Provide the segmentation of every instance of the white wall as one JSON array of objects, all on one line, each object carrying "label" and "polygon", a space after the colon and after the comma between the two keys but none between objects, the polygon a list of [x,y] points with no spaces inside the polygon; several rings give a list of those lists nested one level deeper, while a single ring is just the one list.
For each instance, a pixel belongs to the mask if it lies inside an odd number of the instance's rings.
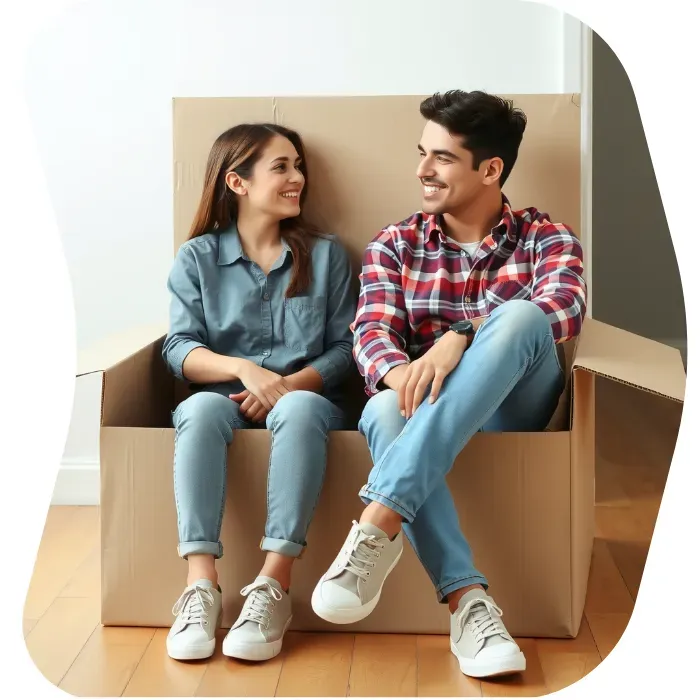
[{"label": "white wall", "polygon": [[[107,334],[137,324],[155,323],[167,318],[166,279],[172,258],[171,100],[175,96],[207,96],[321,94],[421,94],[457,87],[506,93],[573,92],[580,91],[580,34],[578,22],[547,6],[519,1],[417,0],[355,0],[345,3],[323,1],[143,0],[102,0],[80,4],[43,33],[29,56],[26,84],[30,111],[73,285],[78,347],[83,348]],[[78,379],[74,415],[64,454],[66,462],[97,463],[98,382],[91,378]]]}]

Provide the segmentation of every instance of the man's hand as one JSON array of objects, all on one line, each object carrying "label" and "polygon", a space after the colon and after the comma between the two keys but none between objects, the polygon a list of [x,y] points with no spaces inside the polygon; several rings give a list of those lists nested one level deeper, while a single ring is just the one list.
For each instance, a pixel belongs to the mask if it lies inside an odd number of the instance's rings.
[{"label": "man's hand", "polygon": [[239,404],[241,413],[249,422],[258,423],[265,421],[269,412],[267,410],[256,396],[246,389],[242,392],[238,394],[230,394],[229,398]]},{"label": "man's hand", "polygon": [[429,403],[434,403],[438,396],[445,378],[452,372],[462,358],[468,344],[467,338],[451,331],[449,331],[419,359],[408,365],[398,389],[398,403],[402,416],[408,419],[414,414],[425,397],[428,386],[432,381]]}]

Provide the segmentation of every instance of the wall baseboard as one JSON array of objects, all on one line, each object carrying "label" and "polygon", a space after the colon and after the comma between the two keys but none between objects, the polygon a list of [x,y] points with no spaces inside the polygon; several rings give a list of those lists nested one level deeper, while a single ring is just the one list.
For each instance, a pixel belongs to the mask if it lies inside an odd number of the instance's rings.
[{"label": "wall baseboard", "polygon": [[98,462],[77,462],[65,461],[61,463],[54,488],[51,505],[92,506],[100,504],[100,468]]}]

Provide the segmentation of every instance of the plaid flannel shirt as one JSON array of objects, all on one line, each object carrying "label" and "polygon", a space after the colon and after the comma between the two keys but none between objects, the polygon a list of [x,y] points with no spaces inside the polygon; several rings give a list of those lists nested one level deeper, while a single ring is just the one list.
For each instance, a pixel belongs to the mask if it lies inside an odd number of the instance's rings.
[{"label": "plaid flannel shirt", "polygon": [[482,242],[473,259],[462,249],[450,243],[440,226],[440,217],[419,212],[399,224],[386,227],[370,242],[363,256],[360,297],[356,317],[351,326],[354,336],[353,356],[366,382],[366,394],[377,393],[380,380],[394,367],[422,356],[456,321],[487,316],[500,304],[513,299],[527,299],[538,305],[549,318],[555,343],[561,343],[578,335],[585,315],[587,290],[583,275],[583,254],[580,242],[568,226],[550,221],[548,215],[533,208],[514,211],[504,195],[502,220]]}]

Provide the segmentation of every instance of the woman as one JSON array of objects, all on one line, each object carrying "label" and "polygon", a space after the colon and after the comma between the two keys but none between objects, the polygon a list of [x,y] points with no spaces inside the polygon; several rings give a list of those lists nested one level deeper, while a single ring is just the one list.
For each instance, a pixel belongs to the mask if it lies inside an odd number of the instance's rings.
[{"label": "woman", "polygon": [[170,330],[163,347],[163,357],[174,376],[192,383],[195,392],[172,413],[176,436],[174,475],[179,535],[178,554],[188,562],[187,586],[172,611],[176,618],[167,638],[168,655],[181,660],[211,657],[223,607],[215,563],[223,554],[220,532],[225,499],[227,449],[238,429],[267,427],[273,433],[268,478],[268,513],[261,549],[267,553],[259,576],[240,593],[246,598],[240,615],[223,642],[223,654],[249,660],[263,660],[277,656],[292,615],[289,592],[292,566],[307,544],[305,537],[325,475],[327,431],[345,428],[339,387],[352,365],[352,339],[349,327],[356,308],[349,262],[344,250],[332,237],[315,232],[302,218],[307,172],[302,141],[297,133],[274,124],[243,124],[226,131],[214,142],[207,164],[202,197],[187,242],[179,249],[167,284],[171,295]]}]

